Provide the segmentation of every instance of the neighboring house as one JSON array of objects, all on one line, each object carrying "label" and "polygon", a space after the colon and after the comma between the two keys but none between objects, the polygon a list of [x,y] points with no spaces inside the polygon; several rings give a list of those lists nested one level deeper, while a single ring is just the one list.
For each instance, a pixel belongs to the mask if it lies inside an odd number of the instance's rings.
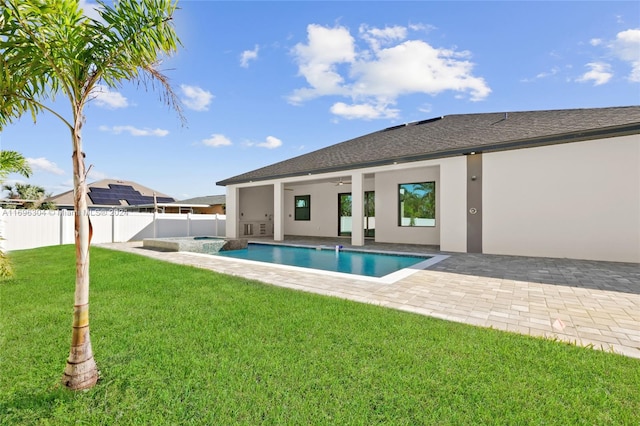
[{"label": "neighboring house", "polygon": [[[125,209],[136,209],[138,205],[150,204],[154,206],[154,194],[156,203],[171,203],[176,200],[172,197],[130,181],[104,179],[88,185],[87,203],[89,209],[112,209],[116,208]],[[59,210],[66,209],[71,210],[74,208],[73,197],[73,190],[55,196],[49,197],[46,201],[53,201]]]},{"label": "neighboring house", "polygon": [[[169,203],[156,203],[159,212],[166,213],[181,213],[204,214],[216,214],[225,215],[225,195],[211,195],[207,196],[197,197],[184,200],[176,201]],[[152,212],[154,208],[153,204],[139,205],[138,207],[140,211],[148,211]]]},{"label": "neighboring house", "polygon": [[437,245],[443,251],[640,262],[640,106],[452,115],[395,126],[230,178],[216,184],[226,186],[227,236],[272,235],[275,241],[282,241],[286,235],[337,237],[350,236],[352,245],[363,245],[367,236],[379,242]]},{"label": "neighboring house", "polygon": [[25,200],[9,198],[3,198],[1,199],[0,200],[0,208],[8,208],[12,209],[17,208],[23,208],[25,204],[26,203],[36,201],[34,200]]},{"label": "neighboring house", "polygon": [[217,214],[224,215],[226,207],[226,195],[211,195],[207,196],[198,197],[177,201],[173,203],[182,206],[181,208],[190,208],[192,213],[197,214]]}]

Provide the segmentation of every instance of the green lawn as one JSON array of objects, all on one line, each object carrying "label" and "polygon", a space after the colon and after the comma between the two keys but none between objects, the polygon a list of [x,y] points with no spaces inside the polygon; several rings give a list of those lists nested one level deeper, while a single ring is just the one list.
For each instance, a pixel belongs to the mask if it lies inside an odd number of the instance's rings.
[{"label": "green lawn", "polygon": [[421,424],[586,424],[640,425],[640,360],[551,341],[474,327],[352,302],[294,291],[129,254],[93,248],[91,263],[91,326],[93,347],[102,378],[91,391],[72,393],[59,385],[70,343],[74,279],[74,247],[60,246],[11,253],[16,277],[0,282],[0,424],[102,424],[107,425],[160,424],[292,424],[416,425]]}]

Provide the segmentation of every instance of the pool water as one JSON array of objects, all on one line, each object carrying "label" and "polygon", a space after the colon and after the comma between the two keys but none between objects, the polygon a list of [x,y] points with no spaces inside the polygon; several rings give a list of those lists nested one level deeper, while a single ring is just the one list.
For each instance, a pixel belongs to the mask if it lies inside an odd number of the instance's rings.
[{"label": "pool water", "polygon": [[312,248],[249,243],[247,249],[219,252],[218,255],[227,257],[301,267],[373,277],[381,277],[412,266],[431,258],[428,256],[421,256],[386,254],[340,250]]}]

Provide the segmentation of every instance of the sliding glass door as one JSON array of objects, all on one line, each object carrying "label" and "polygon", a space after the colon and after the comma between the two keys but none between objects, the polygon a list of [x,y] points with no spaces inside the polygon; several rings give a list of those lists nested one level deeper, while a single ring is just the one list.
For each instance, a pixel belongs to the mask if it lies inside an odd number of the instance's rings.
[{"label": "sliding glass door", "polygon": [[375,191],[366,191],[364,195],[364,237],[375,237]]},{"label": "sliding glass door", "polygon": [[[352,233],[352,197],[351,193],[340,193],[338,196],[338,211],[339,215],[338,226],[338,236],[350,236]],[[375,237],[375,191],[366,191],[364,194],[364,231],[365,237]]]}]

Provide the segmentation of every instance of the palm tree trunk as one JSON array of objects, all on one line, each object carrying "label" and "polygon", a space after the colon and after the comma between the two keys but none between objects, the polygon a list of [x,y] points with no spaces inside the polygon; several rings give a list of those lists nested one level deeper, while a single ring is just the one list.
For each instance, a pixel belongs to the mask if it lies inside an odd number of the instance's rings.
[{"label": "palm tree trunk", "polygon": [[63,384],[69,388],[75,390],[91,388],[96,384],[99,374],[93,355],[90,338],[89,325],[89,251],[91,228],[88,212],[86,196],[87,192],[84,156],[81,139],[82,115],[77,115],[72,133],[73,147],[74,199],[75,221],[76,273],[71,349],[62,380]]}]

